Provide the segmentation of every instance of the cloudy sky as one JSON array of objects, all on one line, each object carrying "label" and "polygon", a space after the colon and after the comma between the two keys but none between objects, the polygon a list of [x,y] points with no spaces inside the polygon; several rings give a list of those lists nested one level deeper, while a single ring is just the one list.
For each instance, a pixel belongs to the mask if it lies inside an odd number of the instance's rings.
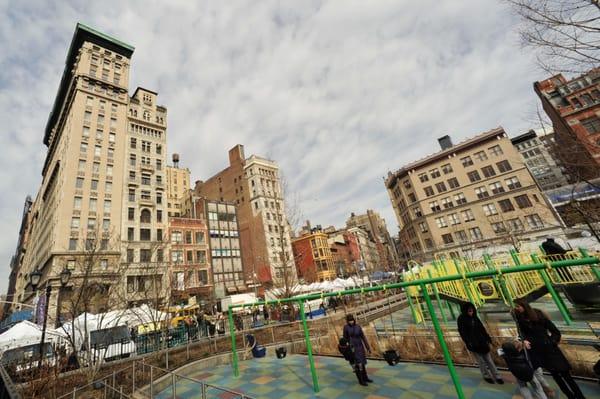
[{"label": "cloudy sky", "polygon": [[537,104],[531,82],[545,76],[537,68],[529,51],[521,49],[515,31],[516,20],[501,0],[291,1],[60,1],[0,0],[0,104],[2,157],[0,163],[0,228],[4,233],[0,246],[0,292],[5,290],[11,256],[15,248],[23,201],[27,194],[36,195],[44,156],[43,131],[60,79],[68,46],[78,20],[135,46],[130,91],[139,85],[159,92],[159,102],[168,107],[168,151],[181,153],[181,163],[192,170],[192,181],[207,178],[227,165],[227,150],[239,142],[245,145],[247,155],[254,153],[277,160],[299,200],[303,218],[322,225],[343,225],[350,212],[362,212],[371,207],[386,217],[391,234],[397,233],[397,224],[382,180],[387,172],[438,149],[436,138],[448,133],[456,141],[501,125],[513,136],[529,128]]}]

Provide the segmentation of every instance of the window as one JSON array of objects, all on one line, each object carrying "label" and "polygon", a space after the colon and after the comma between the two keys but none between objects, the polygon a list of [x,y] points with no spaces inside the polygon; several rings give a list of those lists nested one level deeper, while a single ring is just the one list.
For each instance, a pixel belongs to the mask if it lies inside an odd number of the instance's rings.
[{"label": "window", "polygon": [[503,160],[503,161],[496,163],[497,166],[501,174],[502,173],[512,170],[512,168],[510,164],[507,160]]},{"label": "window", "polygon": [[109,143],[115,143],[116,139],[116,135],[113,133],[109,133]]},{"label": "window", "polygon": [[98,125],[102,125],[104,122],[104,116],[99,114],[97,117],[97,123]]},{"label": "window", "polygon": [[511,231],[520,231],[524,230],[524,226],[522,222],[519,218],[513,218],[515,219],[511,219],[507,220],[507,223]]},{"label": "window", "polygon": [[428,186],[424,188],[424,191],[427,197],[433,196],[435,194],[432,187],[430,186]]},{"label": "window", "polygon": [[473,164],[473,162],[470,156],[468,156],[460,159],[463,166],[464,167],[472,166]]},{"label": "window", "polygon": [[510,212],[515,210],[515,209],[510,199],[503,199],[498,202],[503,213],[504,212]]},{"label": "window", "polygon": [[444,217],[437,217],[439,218],[435,218],[436,223],[439,229],[440,228],[444,228],[448,226]]},{"label": "window", "polygon": [[96,227],[96,219],[94,218],[88,218],[88,222],[87,226],[88,230],[94,230]]},{"label": "window", "polygon": [[505,182],[509,190],[513,190],[522,187],[517,177],[512,177],[508,179],[505,179]]},{"label": "window", "polygon": [[151,213],[149,209],[142,209],[140,215],[140,222],[143,223],[151,223]]},{"label": "window", "polygon": [[442,237],[443,242],[446,244],[450,244],[454,242],[454,241],[451,234],[443,234]]},{"label": "window", "polygon": [[454,205],[450,197],[446,197],[441,200],[441,201],[443,208],[446,209],[452,208]]},{"label": "window", "polygon": [[151,239],[151,230],[149,229],[144,228],[140,229],[140,240],[143,241],[150,241]]},{"label": "window", "polygon": [[422,173],[418,175],[420,182],[425,182],[429,180],[428,175],[426,173]]},{"label": "window", "polygon": [[432,179],[440,177],[441,175],[438,169],[436,168],[429,171],[429,172]]},{"label": "window", "polygon": [[156,169],[158,170],[162,170],[162,161],[159,159],[157,159],[156,162]]},{"label": "window", "polygon": [[422,217],[422,213],[420,209],[421,208],[415,207],[417,208],[413,208],[413,212],[416,219],[417,218]]},{"label": "window", "polygon": [[128,192],[128,201],[133,202],[135,202],[136,198],[135,191],[135,189],[129,189]]},{"label": "window", "polygon": [[97,199],[93,198],[92,197],[89,201],[89,211],[96,212],[97,208]]},{"label": "window", "polygon": [[482,240],[483,238],[483,236],[479,227],[473,227],[475,228],[470,228],[469,231],[472,239],[475,240]]},{"label": "window", "polygon": [[190,231],[186,231],[185,234],[185,243],[188,244],[192,244],[192,233]]},{"label": "window", "polygon": [[420,222],[419,225],[419,227],[422,233],[424,233],[428,232],[428,228],[426,223],[424,222]]},{"label": "window", "polygon": [[490,203],[491,204],[485,204],[482,206],[484,213],[486,216],[490,216],[498,214],[497,210],[494,204]]},{"label": "window", "polygon": [[484,161],[488,159],[487,155],[484,151],[480,151],[476,153],[475,152],[474,157],[479,161]]},{"label": "window", "polygon": [[409,202],[412,203],[416,202],[416,197],[414,193],[409,193],[408,196]]},{"label": "window", "polygon": [[136,149],[137,147],[137,139],[135,138],[130,138],[130,148],[132,149]]},{"label": "window", "polygon": [[98,180],[92,180],[91,183],[91,190],[97,191],[96,190],[98,189]]},{"label": "window", "polygon": [[86,126],[83,127],[82,136],[85,138],[89,137],[90,128]]},{"label": "window", "polygon": [[486,166],[482,168],[482,172],[485,177],[488,178],[496,175],[496,174],[492,166]]},{"label": "window", "polygon": [[490,147],[488,150],[490,151],[491,155],[498,156],[503,154],[503,152],[500,146],[501,145],[497,145]]},{"label": "window", "polygon": [[[198,278],[201,285],[206,285],[209,283],[208,278],[208,271],[206,270],[200,270],[198,273]],[[204,262],[199,262],[202,263],[206,263]]]},{"label": "window", "polygon": [[82,197],[74,197],[74,204],[73,206],[75,210],[79,210],[81,209]]},{"label": "window", "polygon": [[595,117],[588,118],[581,120],[581,123],[588,132],[590,134],[600,133],[600,118],[593,116]]},{"label": "window", "polygon": [[156,154],[161,154],[162,152],[162,145],[157,144],[156,147]]},{"label": "window", "polygon": [[465,204],[467,201],[463,193],[462,192],[455,195],[454,194],[454,199],[458,205],[463,204]]},{"label": "window", "polygon": [[461,242],[465,242],[469,240],[468,239],[467,235],[464,230],[460,230],[456,232],[455,233],[455,234],[457,241]]},{"label": "window", "polygon": [[527,195],[525,194],[522,195],[514,197],[514,199],[520,209],[527,208],[532,206],[532,204]]},{"label": "window", "polygon": [[440,182],[435,184],[436,188],[437,189],[439,193],[446,192],[447,190],[447,189],[444,182]]},{"label": "window", "polygon": [[[411,187],[410,181],[408,179],[403,181],[403,185],[406,189],[410,189]],[[268,185],[272,183],[269,181],[267,181]],[[242,189],[242,187],[239,188]],[[234,180],[235,182],[235,179]]]},{"label": "window", "polygon": [[451,165],[449,164],[444,164],[446,165],[442,165],[441,169],[444,174],[448,174],[453,172],[453,169]]},{"label": "window", "polygon": [[436,212],[441,211],[441,209],[437,201],[433,201],[429,203],[431,211],[435,213]]},{"label": "window", "polygon": [[171,234],[171,242],[178,243],[182,243],[183,239],[183,236],[181,231],[172,231]]},{"label": "window", "polygon": [[140,262],[150,262],[151,260],[151,253],[150,249],[141,249],[140,252]]},{"label": "window", "polygon": [[503,187],[500,182],[494,182],[489,185],[489,187],[493,194],[497,194],[502,193],[505,191]]},{"label": "window", "polygon": [[93,163],[92,172],[96,174],[99,173],[99,168],[100,164],[97,162],[95,162]]},{"label": "window", "polygon": [[493,231],[497,234],[501,234],[506,232],[506,228],[503,222],[496,222],[491,224]]},{"label": "window", "polygon": [[107,152],[107,156],[109,159],[110,161],[114,156],[114,149],[110,148],[108,148]]},{"label": "window", "polygon": [[160,242],[163,240],[163,230],[161,229],[157,229],[156,240]]},{"label": "window", "polygon": [[475,182],[481,180],[481,178],[478,172],[478,171],[474,170],[476,171],[472,171],[467,174],[469,179],[471,182]]},{"label": "window", "polygon": [[146,185],[150,185],[151,183],[151,176],[148,174],[142,174],[141,180],[141,184]]},{"label": "window", "polygon": [[103,130],[99,129],[97,129],[96,134],[96,139],[101,141],[103,138]]},{"label": "window", "polygon": [[182,263],[183,261],[183,251],[179,250],[172,250],[171,253],[171,261],[177,263]]},{"label": "window", "polygon": [[71,229],[79,229],[80,225],[80,218],[78,217],[72,217],[71,224]]},{"label": "window", "polygon": [[77,250],[77,244],[78,240],[73,238],[72,237],[69,241],[69,250],[73,251],[76,250]]},{"label": "window", "polygon": [[158,204],[162,204],[162,193],[158,192],[156,192],[156,203]]},{"label": "window", "polygon": [[162,210],[158,210],[156,211],[157,213],[157,221],[158,223],[162,223]]},{"label": "window", "polygon": [[130,227],[127,230],[127,237],[128,241],[134,241],[134,228]]},{"label": "window", "polygon": [[106,172],[106,176],[112,176],[113,174],[113,166],[111,165],[107,165]]},{"label": "window", "polygon": [[142,151],[146,152],[150,152],[151,150],[151,143],[147,141],[142,141],[142,145],[141,147]]},{"label": "window", "polygon": [[135,220],[135,208],[128,208],[128,220],[131,221]]},{"label": "window", "polygon": [[544,226],[542,219],[540,218],[538,214],[534,214],[530,215],[524,216],[530,228],[536,229],[543,228]]},{"label": "window", "polygon": [[84,121],[88,121],[87,122],[91,121],[91,112],[89,111],[85,111],[84,116]]},{"label": "window", "polygon": [[87,152],[88,145],[87,144],[82,142],[80,145],[80,152],[85,153]]},{"label": "window", "polygon": [[102,147],[98,145],[96,145],[95,148],[94,152],[94,156],[99,157],[101,156],[101,151]]},{"label": "window", "polygon": [[76,188],[78,189],[82,189],[83,187],[83,185],[84,179],[79,177],[77,178],[76,179]]},{"label": "window", "polygon": [[473,214],[471,210],[469,209],[462,211],[461,213],[464,220],[466,222],[474,221],[475,219]]},{"label": "window", "polygon": [[425,246],[429,249],[433,248],[433,242],[430,238],[426,238],[425,241]]},{"label": "window", "polygon": [[447,216],[449,220],[451,225],[456,225],[461,223],[460,219],[457,213],[453,213]]},{"label": "window", "polygon": [[479,187],[475,188],[475,193],[476,193],[478,198],[481,199],[489,197],[489,194],[484,186]]},{"label": "window", "polygon": [[134,262],[134,250],[132,249],[127,249],[127,262],[131,263]]},{"label": "window", "polygon": [[105,193],[112,193],[112,182],[107,181],[106,183],[105,181]]},{"label": "window", "polygon": [[453,189],[458,188],[460,186],[458,181],[457,178],[452,178],[447,181],[447,182],[450,188]]},{"label": "window", "polygon": [[197,232],[199,231],[195,232],[195,242],[198,243],[204,243],[204,233],[202,232]]}]

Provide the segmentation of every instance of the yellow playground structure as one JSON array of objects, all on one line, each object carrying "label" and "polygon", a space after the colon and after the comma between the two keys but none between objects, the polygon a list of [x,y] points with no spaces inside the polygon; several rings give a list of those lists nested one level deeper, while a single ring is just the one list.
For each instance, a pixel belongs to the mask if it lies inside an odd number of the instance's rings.
[{"label": "yellow playground structure", "polygon": [[[438,258],[427,264],[421,265],[413,261],[409,263],[410,271],[403,273],[404,282],[453,275],[464,275],[470,272],[489,270],[498,270],[498,275],[476,279],[466,277],[460,280],[438,282],[427,286],[428,294],[437,299],[439,304],[444,299],[449,312],[454,312],[448,302],[459,303],[469,301],[479,307],[487,303],[503,303],[510,307],[515,299],[524,299],[534,301],[547,294],[551,295],[567,324],[571,324],[571,317],[567,307],[557,290],[562,291],[567,299],[577,308],[588,310],[600,310],[600,265],[584,265],[565,268],[553,268],[549,267],[545,270],[537,270],[506,274],[502,274],[502,269],[532,263],[547,263],[560,260],[575,260],[590,256],[584,248],[561,255],[546,255],[542,253],[519,253],[512,251],[503,256],[492,257],[488,255],[476,260]],[[424,320],[420,304],[422,295],[421,286],[407,286],[407,295],[414,320],[418,323]]]}]

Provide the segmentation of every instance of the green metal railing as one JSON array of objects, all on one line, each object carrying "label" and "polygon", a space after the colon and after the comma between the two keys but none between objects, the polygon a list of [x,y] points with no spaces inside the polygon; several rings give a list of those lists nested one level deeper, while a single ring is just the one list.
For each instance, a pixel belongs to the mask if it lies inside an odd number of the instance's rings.
[{"label": "green metal railing", "polygon": [[[228,312],[231,337],[233,375],[239,377],[239,361],[236,346],[236,336],[233,322],[233,309],[263,305],[267,305],[287,303],[298,303],[303,321],[303,325],[313,384],[314,392],[319,392],[319,383],[312,353],[312,348],[307,327],[305,321],[304,302],[325,297],[333,297],[358,294],[402,288],[420,289],[425,299],[428,311],[453,382],[457,393],[457,397],[461,399],[465,398],[460,381],[447,346],[428,291],[428,285],[461,280],[466,283],[475,278],[490,277],[500,277],[507,274],[537,271],[544,275],[548,270],[587,265],[594,265],[600,263],[600,258],[582,255],[585,257],[577,259],[571,259],[545,262],[541,263],[535,258],[536,263],[507,267],[500,269],[486,268],[482,270],[469,271],[463,270],[461,274],[448,275],[371,287],[358,288],[335,292],[314,294],[297,297],[266,301],[261,301],[246,305],[229,305]],[[549,280],[545,282],[552,288]]]}]

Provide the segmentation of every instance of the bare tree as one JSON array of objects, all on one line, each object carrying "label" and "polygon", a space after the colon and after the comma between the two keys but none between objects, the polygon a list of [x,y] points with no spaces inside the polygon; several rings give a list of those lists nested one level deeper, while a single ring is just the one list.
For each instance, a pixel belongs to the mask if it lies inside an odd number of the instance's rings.
[{"label": "bare tree", "polygon": [[600,6],[598,0],[506,0],[512,7],[521,20],[520,35],[524,45],[532,48],[536,51],[538,62],[542,69],[553,74],[558,72],[579,73],[589,70],[600,65]]}]

